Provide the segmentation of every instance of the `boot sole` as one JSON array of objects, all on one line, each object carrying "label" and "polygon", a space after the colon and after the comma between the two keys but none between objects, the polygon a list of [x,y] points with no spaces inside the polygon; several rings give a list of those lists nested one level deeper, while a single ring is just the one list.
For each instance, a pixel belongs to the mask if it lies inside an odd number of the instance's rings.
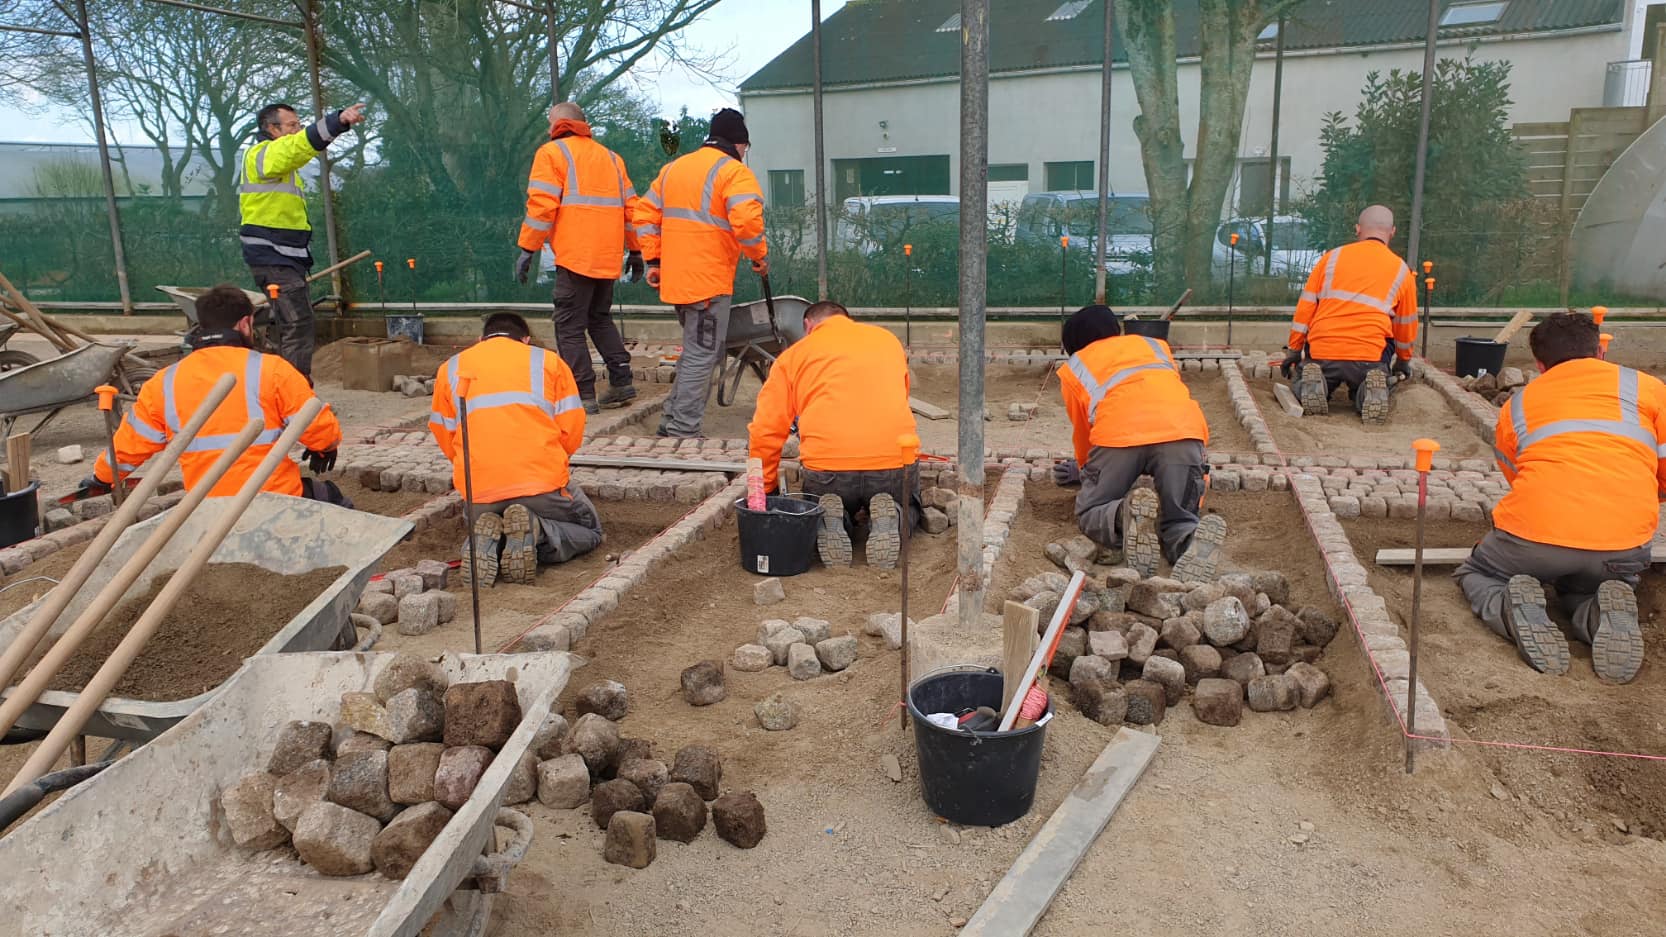
[{"label": "boot sole", "polygon": [[618,409],[626,407],[638,397],[634,387],[629,389],[629,394],[621,396],[613,396],[607,393],[598,398],[598,405],[604,409]]},{"label": "boot sole", "polygon": [[1628,683],[1636,677],[1644,659],[1644,644],[1639,624],[1636,599],[1633,591],[1621,581],[1606,581],[1599,586],[1596,599],[1599,611],[1599,620],[1592,642],[1592,663],[1597,676],[1607,682]]},{"label": "boot sole", "polygon": [[1161,550],[1157,527],[1160,505],[1156,492],[1149,488],[1136,488],[1128,494],[1124,503],[1123,543],[1124,563],[1146,577],[1155,576],[1161,556]]},{"label": "boot sole", "polygon": [[1548,617],[1542,584],[1531,576],[1514,576],[1509,580],[1507,596],[1510,626],[1520,655],[1534,670],[1557,676],[1566,673],[1570,665],[1570,651],[1565,637]]},{"label": "boot sole", "polygon": [[503,534],[504,544],[500,577],[504,582],[527,584],[534,582],[536,571],[536,538],[530,511],[522,505],[512,505],[503,513]]},{"label": "boot sole", "polygon": [[1364,424],[1381,425],[1388,421],[1390,400],[1387,372],[1375,368],[1367,373],[1362,384],[1361,393],[1361,417]]},{"label": "boot sole", "polygon": [[1307,363],[1302,366],[1299,382],[1300,388],[1299,399],[1304,416],[1328,415],[1328,384],[1321,367],[1315,363]]},{"label": "boot sole", "polygon": [[900,554],[900,536],[899,509],[894,499],[885,493],[873,497],[869,504],[870,529],[866,547],[866,557],[869,566],[887,569],[895,568]]},{"label": "boot sole", "polygon": [[[497,581],[499,569],[498,551],[503,535],[503,521],[499,515],[492,513],[482,513],[476,517],[471,533],[474,545],[473,553],[478,555],[479,585],[489,587]],[[465,548],[462,552],[460,571],[464,582],[474,582],[474,571],[471,565],[471,551]]]},{"label": "boot sole", "polygon": [[817,547],[820,558],[825,566],[849,567],[852,563],[853,551],[850,537],[844,526],[844,506],[841,498],[834,494],[824,494],[817,500],[824,512],[817,529]]},{"label": "boot sole", "polygon": [[1175,563],[1173,569],[1174,578],[1183,582],[1206,583],[1215,579],[1226,531],[1226,519],[1219,515],[1208,515],[1201,520],[1187,549]]}]

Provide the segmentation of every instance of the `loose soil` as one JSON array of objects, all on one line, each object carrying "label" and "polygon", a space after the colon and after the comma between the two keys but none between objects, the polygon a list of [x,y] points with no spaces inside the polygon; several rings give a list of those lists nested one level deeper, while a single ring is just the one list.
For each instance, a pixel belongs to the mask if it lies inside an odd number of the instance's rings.
[{"label": "loose soil", "polygon": [[366,487],[344,473],[337,472],[325,477],[336,482],[342,491],[352,502],[356,510],[397,518],[441,496],[423,492],[401,491],[379,491]]},{"label": "loose soil", "polygon": [[1451,408],[1436,388],[1418,381],[1407,382],[1392,390],[1390,416],[1386,425],[1364,426],[1347,399],[1346,389],[1339,389],[1332,400],[1328,416],[1291,417],[1280,407],[1273,393],[1271,379],[1248,379],[1253,396],[1281,451],[1286,455],[1358,455],[1410,457],[1412,440],[1429,436],[1441,443],[1441,456],[1456,459],[1490,457],[1491,449]]},{"label": "loose soil", "polygon": [[1208,447],[1211,451],[1231,453],[1252,453],[1256,451],[1254,444],[1233,411],[1225,378],[1217,371],[1185,372],[1184,380],[1193,398],[1202,409],[1209,429],[1210,439]]},{"label": "loose soil", "polygon": [[[340,565],[297,575],[283,575],[251,564],[211,564],[202,569],[111,692],[111,696],[150,701],[186,700],[218,686],[345,571]],[[122,602],[67,662],[48,686],[51,690],[78,691],[87,684],[173,576],[159,576],[144,594]]]},{"label": "loose soil", "polygon": [[[1420,629],[1419,675],[1449,719],[1471,739],[1666,756],[1666,669],[1658,656],[1666,652],[1666,575],[1650,570],[1638,590],[1640,616],[1648,657],[1634,682],[1619,687],[1598,681],[1591,668],[1589,647],[1571,638],[1572,665],[1567,675],[1551,676],[1537,673],[1520,660],[1512,643],[1494,634],[1472,612],[1447,566],[1425,568]],[[1571,831],[1592,829],[1618,839],[1617,820],[1635,833],[1666,840],[1666,772],[1657,761],[1481,748],[1471,756],[1485,764],[1509,796],[1531,805]],[[1413,523],[1354,522],[1344,524],[1361,562],[1370,570],[1371,587],[1384,597],[1403,628],[1409,625],[1413,579],[1411,567],[1379,567],[1373,562],[1377,549],[1414,547]],[[1426,546],[1454,547],[1474,545],[1487,531],[1487,525],[1446,521],[1427,525]],[[1566,619],[1552,601],[1552,617],[1565,627]]]}]

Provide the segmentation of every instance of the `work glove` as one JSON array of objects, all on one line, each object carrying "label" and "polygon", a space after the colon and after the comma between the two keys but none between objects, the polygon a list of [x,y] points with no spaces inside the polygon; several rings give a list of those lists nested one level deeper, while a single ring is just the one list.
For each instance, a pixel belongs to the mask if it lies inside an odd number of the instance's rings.
[{"label": "work glove", "polygon": [[752,261],[751,268],[758,276],[763,277],[768,276],[770,269],[769,261],[766,259]]},{"label": "work glove", "polygon": [[327,473],[334,468],[337,458],[337,450],[317,451],[308,449],[305,453],[305,458],[310,471],[316,475]]},{"label": "work glove", "polygon": [[1391,373],[1402,380],[1410,379],[1412,375],[1409,361],[1396,358],[1391,367]]},{"label": "work glove", "polygon": [[79,496],[77,500],[110,494],[113,488],[111,484],[98,480],[95,475],[88,475],[79,482],[77,494]]},{"label": "work glove", "polygon": [[626,263],[626,268],[629,283],[637,283],[643,280],[646,269],[646,264],[640,251],[630,251]]},{"label": "work glove", "polygon": [[527,250],[521,249],[514,266],[514,277],[516,282],[524,285],[527,281],[529,273],[540,252]]},{"label": "work glove", "polygon": [[1298,349],[1288,350],[1280,366],[1280,373],[1287,380],[1294,380],[1302,361],[1302,352]]},{"label": "work glove", "polygon": [[1075,458],[1068,458],[1052,465],[1052,473],[1055,484],[1061,486],[1067,486],[1079,484],[1081,480],[1081,470]]}]

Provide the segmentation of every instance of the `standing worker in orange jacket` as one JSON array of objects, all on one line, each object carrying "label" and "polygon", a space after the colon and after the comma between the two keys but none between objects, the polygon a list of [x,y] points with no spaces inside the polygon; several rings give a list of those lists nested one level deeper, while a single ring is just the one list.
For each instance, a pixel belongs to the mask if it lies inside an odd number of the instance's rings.
[{"label": "standing worker in orange jacket", "polygon": [[1662,492],[1666,490],[1666,384],[1652,376],[1599,359],[1599,327],[1585,314],[1555,313],[1532,330],[1529,341],[1542,375],[1517,391],[1500,410],[1495,430],[1495,460],[1512,487],[1493,509],[1493,526],[1454,574],[1474,610],[1492,630],[1514,641],[1521,657],[1537,671],[1561,675],[1570,665],[1567,639],[1547,615],[1544,585],[1552,585],[1578,639],[1591,645],[1594,671],[1606,681],[1625,683],[1634,678],[1643,662],[1644,648],[1633,589],[1650,563]]},{"label": "standing worker in orange jacket", "polygon": [[[465,491],[461,425],[457,403],[460,394],[466,394],[475,518],[471,531],[479,561],[481,585],[492,585],[498,578],[517,583],[533,583],[538,563],[560,564],[592,550],[604,540],[600,519],[584,492],[570,481],[569,458],[582,442],[586,418],[573,375],[561,357],[532,345],[529,327],[522,316],[498,312],[486,318],[482,341],[447,360],[437,371],[429,428],[440,448],[453,463],[455,489]],[[462,550],[464,578],[473,576],[466,542]],[[471,380],[466,390],[461,386],[464,375]]]},{"label": "standing worker in orange jacket", "polygon": [[1415,283],[1407,266],[1387,245],[1395,233],[1393,214],[1387,207],[1375,204],[1362,212],[1356,225],[1357,242],[1325,252],[1311,272],[1298,303],[1281,372],[1289,380],[1299,366],[1300,374],[1293,387],[1306,415],[1327,415],[1330,395],[1344,383],[1364,423],[1385,423],[1389,408],[1389,368],[1402,379],[1410,376],[1409,364],[1418,327]]},{"label": "standing worker in orange jacket", "polygon": [[[263,419],[263,430],[209,493],[210,498],[234,495],[251,476],[292,417],[315,395],[307,380],[282,357],[258,353],[250,347],[254,310],[247,293],[226,283],[207,291],[196,301],[200,328],[191,338],[193,349],[180,361],[153,376],[142,385],[133,406],[123,418],[114,437],[116,472],[124,478],[161,451],[193,416],[214,384],[227,372],[236,376],[238,384],[216,409],[178,460],[187,489],[193,488],[251,418]],[[296,463],[282,459],[261,490],[353,507],[334,483],[302,476]],[[327,405],[299,438],[314,475],[332,470],[341,438],[340,424]],[[82,481],[82,490],[93,495],[109,492],[115,483],[108,450],[97,457],[92,477]]]},{"label": "standing worker in orange jacket", "polygon": [[[530,173],[525,217],[518,236],[520,253],[515,265],[515,280],[523,285],[545,242],[551,245],[556,264],[553,319],[558,349],[573,374],[587,413],[598,413],[600,407],[625,407],[635,396],[629,355],[611,312],[614,284],[621,275],[621,259],[628,253],[631,283],[643,279],[644,263],[630,218],[637,198],[621,158],[594,140],[582,108],[566,101],[550,109],[550,141],[539,148]],[[585,340],[587,331],[608,370],[609,389],[598,398],[595,387],[596,376]]]},{"label": "standing worker in orange jacket", "polygon": [[[1226,530],[1224,518],[1218,515],[1198,516],[1206,486],[1208,427],[1200,407],[1191,397],[1166,342],[1145,336],[1124,336],[1116,313],[1101,304],[1080,309],[1063,325],[1062,344],[1069,358],[1058,370],[1062,397],[1072,424],[1075,457],[1054,466],[1054,478],[1059,485],[1082,484],[1075,507],[1079,530],[1102,547],[1124,550],[1125,563],[1148,577],[1156,572],[1159,554],[1173,565],[1174,578],[1197,582],[1213,580]],[[1141,475],[1151,475],[1156,489],[1134,487]]]},{"label": "standing worker in orange jacket", "polygon": [[882,327],[854,322],[841,304],[824,301],[812,305],[805,313],[806,336],[780,354],[759,394],[750,430],[749,456],[763,460],[766,491],[775,489],[783,445],[795,420],[798,425],[803,492],[817,496],[824,511],[816,542],[823,562],[829,566],[849,566],[852,559],[851,534],[856,516],[865,510],[870,525],[866,548],[869,566],[894,568],[900,549],[898,501],[907,501],[910,530],[921,515],[916,481],[910,486],[898,438],[917,431],[908,400],[910,383],[906,353],[898,339]]},{"label": "standing worker in orange jacket", "polygon": [[750,139],[742,114],[725,107],[712,117],[710,134],[699,149],[666,165],[645,197],[638,200],[634,215],[637,235],[648,266],[647,279],[664,301],[674,304],[683,333],[682,351],[657,436],[691,437],[699,436],[712,373],[724,356],[736,265],[742,253],[752,261],[752,269],[762,277],[768,274],[762,195],[756,177],[743,163]]}]

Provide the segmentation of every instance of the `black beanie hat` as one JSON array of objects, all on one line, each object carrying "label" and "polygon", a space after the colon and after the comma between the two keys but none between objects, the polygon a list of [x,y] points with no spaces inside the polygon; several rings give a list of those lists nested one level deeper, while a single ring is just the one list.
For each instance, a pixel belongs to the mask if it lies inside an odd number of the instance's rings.
[{"label": "black beanie hat", "polygon": [[1072,315],[1063,325],[1061,339],[1065,353],[1073,355],[1089,345],[1104,338],[1113,337],[1122,334],[1120,319],[1114,311],[1105,305],[1096,304],[1084,307]]},{"label": "black beanie hat", "polygon": [[749,135],[742,113],[731,108],[723,108],[712,117],[710,125],[710,134],[714,137],[720,138],[732,144],[749,144]]}]

